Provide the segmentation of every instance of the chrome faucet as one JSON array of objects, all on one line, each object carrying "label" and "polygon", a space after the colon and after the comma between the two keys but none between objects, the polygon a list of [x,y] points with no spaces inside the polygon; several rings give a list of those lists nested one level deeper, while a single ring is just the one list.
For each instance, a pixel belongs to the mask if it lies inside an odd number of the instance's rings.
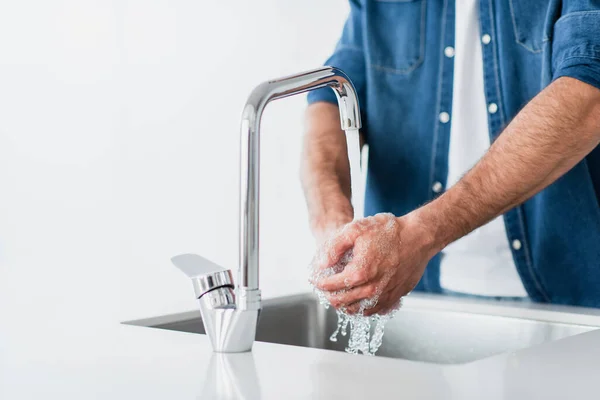
[{"label": "chrome faucet", "polygon": [[339,69],[331,67],[323,67],[314,70],[262,83],[253,90],[247,101],[242,114],[241,129],[240,182],[240,218],[239,243],[240,247],[237,285],[235,292],[231,272],[199,256],[189,254],[177,256],[172,259],[173,263],[188,275],[192,279],[196,295],[200,303],[200,309],[205,329],[216,352],[243,352],[251,350],[255,337],[258,318],[261,308],[261,293],[259,287],[259,211],[260,121],[265,107],[270,101],[326,87],[331,88],[337,97],[340,115],[341,126],[342,130],[359,129],[361,125],[358,98],[354,87],[347,75]]}]

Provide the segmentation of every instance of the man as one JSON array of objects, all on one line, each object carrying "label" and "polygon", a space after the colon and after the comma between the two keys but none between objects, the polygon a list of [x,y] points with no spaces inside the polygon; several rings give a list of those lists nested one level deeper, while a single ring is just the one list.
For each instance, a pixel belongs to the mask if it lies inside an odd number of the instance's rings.
[{"label": "man", "polygon": [[378,303],[364,314],[382,313],[393,307],[400,297],[412,290],[510,298],[528,298],[534,301],[600,307],[600,32],[600,1],[594,0],[380,0],[354,0],[340,40],[328,63],[345,71],[356,86],[363,115],[362,135],[370,147],[364,215],[377,215],[366,222],[352,222],[349,168],[334,95],[328,88],[310,93],[302,172],[302,177],[313,233],[324,246],[319,269],[335,265],[348,250],[353,249],[354,258],[342,272],[315,283],[328,293],[333,306],[357,313],[360,301],[378,295]]}]

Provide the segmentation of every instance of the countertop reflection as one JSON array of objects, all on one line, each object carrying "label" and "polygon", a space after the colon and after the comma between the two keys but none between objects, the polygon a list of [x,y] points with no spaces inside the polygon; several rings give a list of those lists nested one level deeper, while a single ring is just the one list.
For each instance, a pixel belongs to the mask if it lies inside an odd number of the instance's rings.
[{"label": "countertop reflection", "polygon": [[213,353],[211,356],[206,376],[203,392],[197,399],[203,399],[252,400],[261,399],[261,394],[260,385],[254,360],[253,353]]}]

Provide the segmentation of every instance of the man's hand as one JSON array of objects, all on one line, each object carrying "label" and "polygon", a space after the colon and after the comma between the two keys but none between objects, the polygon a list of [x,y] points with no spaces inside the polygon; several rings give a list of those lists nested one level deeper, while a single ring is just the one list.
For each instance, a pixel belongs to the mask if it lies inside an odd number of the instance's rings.
[{"label": "man's hand", "polygon": [[314,281],[317,288],[325,292],[331,304],[337,309],[344,308],[350,314],[357,313],[361,307],[360,300],[368,300],[362,303],[365,315],[387,312],[396,307],[401,297],[405,295],[413,289],[421,278],[428,262],[438,251],[427,229],[420,221],[417,214],[413,213],[397,218],[390,214],[381,214],[353,222],[347,225],[332,238],[322,245],[315,262],[314,268],[318,271],[322,271],[337,264],[349,250],[353,250],[353,258],[340,273]]}]

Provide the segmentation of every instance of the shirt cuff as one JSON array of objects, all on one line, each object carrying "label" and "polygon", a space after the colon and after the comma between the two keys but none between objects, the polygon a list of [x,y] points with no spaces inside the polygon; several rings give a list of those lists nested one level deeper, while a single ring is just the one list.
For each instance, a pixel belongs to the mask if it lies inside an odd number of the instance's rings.
[{"label": "shirt cuff", "polygon": [[600,35],[597,30],[600,25],[600,11],[588,11],[568,14],[560,18],[556,23],[554,29],[554,36],[552,52],[553,80],[566,76],[577,79],[600,89]]}]

